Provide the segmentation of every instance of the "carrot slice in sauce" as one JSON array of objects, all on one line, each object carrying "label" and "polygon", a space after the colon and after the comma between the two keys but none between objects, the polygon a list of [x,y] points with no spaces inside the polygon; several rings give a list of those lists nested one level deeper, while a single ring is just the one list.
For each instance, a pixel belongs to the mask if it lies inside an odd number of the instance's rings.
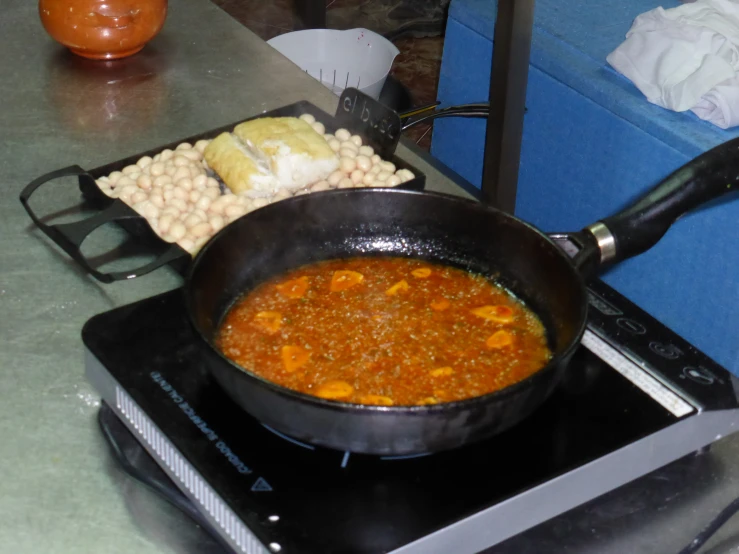
[{"label": "carrot slice in sauce", "polygon": [[430,371],[429,374],[433,377],[439,377],[452,375],[454,372],[453,368],[448,366],[438,368]]},{"label": "carrot slice in sauce", "polygon": [[275,288],[283,295],[292,299],[298,299],[303,297],[309,286],[309,281],[307,275],[278,284]]},{"label": "carrot slice in sauce", "polygon": [[348,289],[361,283],[364,279],[364,275],[358,272],[347,270],[334,271],[330,287],[331,292],[339,292]]},{"label": "carrot slice in sauce", "polygon": [[472,313],[477,316],[487,320],[499,323],[509,323],[513,321],[514,317],[514,311],[509,307],[500,305],[494,306],[489,305],[471,310]]},{"label": "carrot slice in sauce", "polygon": [[419,268],[412,271],[411,273],[414,277],[419,278],[428,278],[431,274],[432,272],[430,268],[424,267],[423,268]]},{"label": "carrot slice in sauce", "polygon": [[393,296],[397,294],[402,291],[407,291],[409,288],[408,282],[405,280],[401,280],[395,284],[385,291],[386,295]]},{"label": "carrot slice in sauce", "polygon": [[352,395],[355,389],[347,382],[339,380],[332,380],[324,383],[317,388],[315,392],[315,395],[321,398],[330,399],[337,399],[346,398]]},{"label": "carrot slice in sauce", "polygon": [[282,317],[280,312],[270,311],[263,311],[256,314],[254,320],[255,324],[272,335],[280,329],[282,321]]},{"label": "carrot slice in sauce", "polygon": [[450,303],[446,298],[441,298],[431,302],[429,305],[432,310],[439,311],[444,311],[450,307]]},{"label": "carrot slice in sauce", "polygon": [[513,341],[513,337],[511,333],[505,330],[499,330],[492,335],[486,340],[486,344],[489,348],[493,348],[497,349],[505,347],[510,345]]},{"label": "carrot slice in sauce", "polygon": [[294,345],[287,345],[282,347],[281,352],[283,364],[286,371],[293,372],[307,363],[311,355],[312,354],[300,346]]},{"label": "carrot slice in sauce", "polygon": [[438,404],[439,400],[434,397],[427,397],[420,400],[415,404],[420,405],[429,405]]},{"label": "carrot slice in sauce", "polygon": [[371,395],[365,395],[359,398],[359,402],[363,404],[377,405],[386,406],[390,406],[394,404],[393,400],[389,397],[380,395]]}]

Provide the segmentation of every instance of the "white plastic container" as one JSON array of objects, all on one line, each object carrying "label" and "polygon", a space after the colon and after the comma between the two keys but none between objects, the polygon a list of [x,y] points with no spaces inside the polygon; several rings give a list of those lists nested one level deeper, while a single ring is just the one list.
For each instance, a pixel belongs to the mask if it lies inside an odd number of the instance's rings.
[{"label": "white plastic container", "polygon": [[380,35],[362,28],[343,31],[324,29],[316,29],[292,32],[275,37],[266,42],[339,96],[346,87],[355,87],[373,98],[378,99],[393,62],[399,51],[392,43]]}]

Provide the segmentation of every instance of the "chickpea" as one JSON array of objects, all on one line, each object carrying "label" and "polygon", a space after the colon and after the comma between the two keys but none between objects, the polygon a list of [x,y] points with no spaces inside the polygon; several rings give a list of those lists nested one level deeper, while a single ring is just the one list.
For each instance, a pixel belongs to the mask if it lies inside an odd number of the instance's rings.
[{"label": "chickpea", "polygon": [[138,213],[143,216],[148,220],[157,219],[159,216],[159,209],[155,206],[146,200],[144,200],[130,206]]},{"label": "chickpea", "polygon": [[137,180],[137,186],[143,190],[150,190],[152,187],[153,181],[151,176],[146,174],[141,174]]},{"label": "chickpea", "polygon": [[169,230],[169,234],[173,237],[175,241],[179,241],[181,239],[185,236],[187,231],[186,227],[184,223],[180,221],[173,221],[170,226]]},{"label": "chickpea", "polygon": [[119,187],[136,186],[136,181],[128,176],[124,175],[117,181],[116,186]]},{"label": "chickpea", "polygon": [[191,254],[194,252],[194,248],[195,244],[192,238],[186,236],[179,240],[178,243],[179,246]]},{"label": "chickpea", "polygon": [[347,148],[342,148],[339,152],[340,157],[348,157],[354,159],[357,155],[357,151]]},{"label": "chickpea", "polygon": [[352,173],[357,167],[357,164],[354,158],[348,157],[341,157],[339,165],[340,169],[343,173],[348,174]]},{"label": "chickpea", "polygon": [[202,191],[202,196],[208,197],[212,200],[214,200],[220,197],[221,195],[219,190],[215,188],[206,188],[206,189]]},{"label": "chickpea", "polygon": [[153,186],[155,186],[160,187],[172,183],[172,178],[168,175],[158,175],[153,181]]},{"label": "chickpea", "polygon": [[210,215],[209,220],[210,224],[214,232],[216,232],[223,228],[225,224],[223,217],[219,215]]},{"label": "chickpea", "polygon": [[366,185],[370,186],[374,183],[375,179],[375,174],[373,173],[369,173],[365,174],[362,180],[362,183]]},{"label": "chickpea", "polygon": [[316,122],[312,124],[313,129],[319,134],[323,135],[325,132],[325,127],[322,123],[318,122]]},{"label": "chickpea", "polygon": [[196,149],[201,153],[203,153],[210,141],[208,140],[200,140],[195,143],[195,149]]},{"label": "chickpea", "polygon": [[257,198],[253,200],[253,205],[255,209],[257,209],[266,206],[269,202],[264,198]]},{"label": "chickpea", "polygon": [[396,167],[392,162],[386,161],[381,161],[379,164],[382,169],[382,170],[386,171],[390,173],[395,173],[396,169]]},{"label": "chickpea", "polygon": [[208,216],[206,212],[203,210],[196,207],[192,210],[192,212],[191,213],[199,217],[201,220],[206,221],[208,220]]},{"label": "chickpea", "polygon": [[166,205],[160,212],[161,216],[167,215],[171,216],[175,220],[180,218],[181,212],[177,208],[170,205]]},{"label": "chickpea", "polygon": [[350,149],[358,153],[359,152],[359,148],[353,141],[349,140],[350,141],[345,141],[341,143],[341,149],[345,148]]},{"label": "chickpea", "polygon": [[160,216],[158,222],[159,232],[162,236],[168,234],[171,225],[175,218],[170,214],[161,214],[160,212]]},{"label": "chickpea", "polygon": [[179,154],[174,157],[173,162],[174,166],[179,168],[184,167],[186,167],[190,165],[190,159],[184,156],[185,155],[179,155]]},{"label": "chickpea", "polygon": [[193,204],[196,204],[199,200],[201,196],[201,192],[197,190],[191,190],[189,193],[188,198],[189,202]]},{"label": "chickpea", "polygon": [[354,185],[357,185],[361,183],[364,177],[364,172],[359,169],[356,169],[350,173],[350,178]]},{"label": "chickpea", "polygon": [[196,149],[192,149],[190,150],[184,150],[179,153],[181,157],[187,158],[191,164],[194,160],[194,162],[198,162],[202,160],[203,156],[201,152]]},{"label": "chickpea", "polygon": [[153,161],[151,157],[147,156],[144,156],[137,161],[136,164],[139,168],[143,169],[150,165]]},{"label": "chickpea", "polygon": [[223,213],[226,207],[234,201],[235,197],[232,195],[223,195],[214,200],[210,205],[209,210],[214,213]]},{"label": "chickpea", "polygon": [[376,182],[377,181],[386,181],[388,177],[390,177],[392,174],[386,171],[380,171],[375,177]]},{"label": "chickpea", "polygon": [[171,162],[165,163],[165,169],[164,173],[167,175],[172,176],[176,173],[178,169],[174,164],[174,163],[170,161]]},{"label": "chickpea", "polygon": [[360,146],[358,150],[360,155],[361,155],[365,156],[369,158],[373,156],[374,152],[373,148],[367,145],[362,145],[364,146]]},{"label": "chickpea", "polygon": [[149,195],[145,192],[143,191],[139,191],[130,196],[130,201],[132,204],[136,204],[143,201],[148,200]]},{"label": "chickpea", "polygon": [[130,165],[123,168],[122,172],[124,175],[128,175],[132,173],[137,173],[141,172],[139,166],[135,165]]},{"label": "chickpea", "polygon": [[[189,182],[191,176],[190,172],[190,168],[184,167],[178,167],[172,176],[172,182],[177,183],[181,179],[187,179]],[[192,180],[190,183],[190,188],[192,188]]]},{"label": "chickpea", "polygon": [[[195,201],[196,208],[206,211],[208,210],[212,201],[208,196],[202,195]],[[197,192],[196,190],[192,192]],[[192,200],[192,195],[191,198]]]},{"label": "chickpea", "polygon": [[323,180],[317,182],[310,187],[311,192],[316,192],[328,190],[330,189],[330,187],[327,181]]},{"label": "chickpea", "polygon": [[282,200],[291,197],[291,196],[290,192],[285,189],[280,189],[275,193],[274,198],[276,200]]},{"label": "chickpea", "polygon": [[135,194],[139,189],[134,185],[128,185],[120,188],[119,196],[124,202],[128,203],[133,194]]},{"label": "chickpea", "polygon": [[357,168],[364,172],[369,171],[373,166],[373,165],[369,157],[359,154],[355,159],[356,164]]},{"label": "chickpea", "polygon": [[122,172],[118,171],[113,171],[108,177],[108,178],[110,182],[113,186],[117,185],[118,180],[123,176]]},{"label": "chickpea", "polygon": [[316,120],[314,116],[310,114],[306,113],[301,115],[299,118],[309,124],[313,124]]},{"label": "chickpea", "polygon": [[149,201],[158,208],[161,209],[164,207],[165,202],[162,193],[156,191],[152,192],[149,198]]},{"label": "chickpea", "polygon": [[185,142],[180,144],[176,147],[176,151],[188,150],[193,148],[194,147],[190,144]]},{"label": "chickpea", "polygon": [[328,140],[328,144],[331,149],[335,152],[337,152],[341,149],[341,145],[340,141],[335,138],[332,138]]},{"label": "chickpea", "polygon": [[170,149],[165,149],[160,153],[161,157],[161,161],[165,162],[169,160],[174,156],[174,152]]},{"label": "chickpea", "polygon": [[340,128],[334,133],[336,137],[339,141],[345,141],[350,140],[351,136],[352,136],[350,132],[346,129],[344,128]]},{"label": "chickpea", "polygon": [[100,189],[105,195],[110,197],[114,197],[114,190],[105,184],[100,184],[102,185],[98,185]]},{"label": "chickpea", "polygon": [[159,176],[164,174],[165,170],[165,166],[163,162],[158,161],[153,163],[152,163],[150,167],[150,174],[155,177]]},{"label": "chickpea", "polygon": [[396,175],[401,179],[401,182],[406,182],[415,178],[415,176],[410,170],[404,169],[402,169],[397,171]]},{"label": "chickpea", "polygon": [[344,178],[344,174],[339,169],[328,176],[327,181],[329,185],[333,187],[337,186],[341,179]]},{"label": "chickpea", "polygon": [[189,192],[186,190],[182,188],[176,187],[173,191],[174,198],[177,199],[181,199],[184,201],[188,201],[189,199]]},{"label": "chickpea", "polygon": [[207,181],[207,177],[203,174],[199,174],[193,178],[193,187],[198,190],[203,190],[206,186]]},{"label": "chickpea", "polygon": [[354,184],[352,180],[348,178],[344,178],[339,182],[338,187],[339,189],[352,188],[354,187]]},{"label": "chickpea", "polygon": [[358,135],[353,135],[350,137],[350,141],[355,144],[358,148],[361,147],[363,142],[361,137]]},{"label": "chickpea", "polygon": [[190,191],[193,190],[193,185],[192,180],[188,177],[190,176],[186,176],[179,179],[173,179],[175,186],[180,188],[186,191]]},{"label": "chickpea", "polygon": [[[170,200],[168,204],[174,207],[179,210],[180,214],[188,212],[188,204],[184,199],[175,197]],[[175,190],[180,190],[179,188]]]},{"label": "chickpea", "polygon": [[385,182],[387,187],[393,187],[397,186],[401,183],[401,179],[396,175],[392,175],[387,178]]},{"label": "chickpea", "polygon": [[373,155],[372,155],[370,159],[371,159],[372,163],[376,165],[377,164],[381,163],[383,161],[381,157],[379,155],[375,154]]},{"label": "chickpea", "polygon": [[244,215],[245,215],[246,211],[245,207],[243,205],[235,204],[227,205],[224,210],[224,214],[231,219],[235,219]]},{"label": "chickpea", "polygon": [[189,234],[193,237],[197,238],[201,237],[205,237],[211,234],[212,230],[211,224],[207,221],[204,221],[193,226],[189,230]]},{"label": "chickpea", "polygon": [[198,224],[204,220],[197,215],[193,213],[189,213],[182,221],[188,229]]},{"label": "chickpea", "polygon": [[195,238],[194,248],[196,252],[200,250],[208,241],[210,238],[211,234],[209,232],[209,234],[199,237]]}]

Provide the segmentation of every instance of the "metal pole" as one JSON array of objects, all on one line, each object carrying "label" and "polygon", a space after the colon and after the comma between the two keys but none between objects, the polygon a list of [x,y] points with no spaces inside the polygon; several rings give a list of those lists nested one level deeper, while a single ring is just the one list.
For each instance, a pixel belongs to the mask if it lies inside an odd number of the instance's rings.
[{"label": "metal pole", "polygon": [[489,96],[490,106],[487,127],[483,170],[482,191],[485,202],[512,214],[515,208],[528,75],[535,0],[498,0]]}]

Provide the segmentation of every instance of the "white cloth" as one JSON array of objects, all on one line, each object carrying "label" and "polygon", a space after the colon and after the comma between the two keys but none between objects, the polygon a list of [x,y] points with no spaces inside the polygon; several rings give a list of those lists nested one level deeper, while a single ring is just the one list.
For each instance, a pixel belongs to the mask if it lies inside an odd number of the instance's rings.
[{"label": "white cloth", "polygon": [[631,81],[646,97],[649,102],[679,112],[691,110],[699,117],[724,129],[739,125],[739,0],[700,0],[667,10],[660,7],[640,15],[636,18],[623,43],[607,57],[608,63]]}]

